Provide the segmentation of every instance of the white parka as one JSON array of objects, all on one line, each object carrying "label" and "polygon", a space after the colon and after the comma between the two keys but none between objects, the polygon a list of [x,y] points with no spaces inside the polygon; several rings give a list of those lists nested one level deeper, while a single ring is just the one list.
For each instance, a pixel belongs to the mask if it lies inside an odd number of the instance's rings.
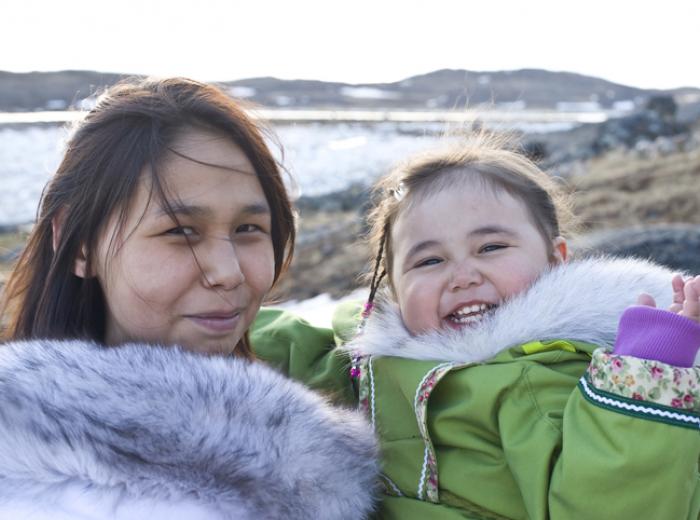
[{"label": "white parka", "polygon": [[325,519],[363,518],[372,510],[377,469],[377,455],[374,436],[358,413],[332,407],[316,395],[265,366],[233,358],[205,357],[177,349],[135,344],[111,349],[79,341],[63,342],[43,340],[11,343],[0,346],[0,519],[26,520],[99,519],[123,520],[260,519]]}]

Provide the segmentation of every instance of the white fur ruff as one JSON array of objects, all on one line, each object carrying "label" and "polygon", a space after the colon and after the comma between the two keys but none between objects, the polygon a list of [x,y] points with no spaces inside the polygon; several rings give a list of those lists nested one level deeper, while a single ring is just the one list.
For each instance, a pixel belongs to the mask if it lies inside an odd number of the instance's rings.
[{"label": "white fur ruff", "polygon": [[499,306],[494,312],[472,328],[433,331],[413,337],[403,324],[398,307],[393,303],[381,302],[378,309],[369,319],[362,334],[343,348],[364,355],[392,356],[420,360],[431,360],[473,363],[486,361],[507,348],[532,341],[558,339],[576,340],[602,346],[613,346],[619,319],[625,308],[635,304],[639,294],[643,292],[653,295],[659,308],[668,308],[672,302],[671,280],[674,273],[663,267],[638,259],[593,258],[560,265],[549,269],[526,291]]},{"label": "white fur ruff", "polygon": [[365,517],[372,509],[377,471],[377,451],[372,432],[358,413],[331,407],[318,396],[259,363],[190,354],[177,349],[142,345],[106,348],[83,342],[31,341],[0,345],[0,518],[25,519],[264,519],[340,519]]}]

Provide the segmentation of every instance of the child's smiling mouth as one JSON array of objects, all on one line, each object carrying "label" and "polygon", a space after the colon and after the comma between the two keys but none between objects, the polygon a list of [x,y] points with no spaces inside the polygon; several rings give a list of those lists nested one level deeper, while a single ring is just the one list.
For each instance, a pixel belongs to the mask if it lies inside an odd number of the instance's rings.
[{"label": "child's smiling mouth", "polygon": [[485,316],[495,309],[498,305],[484,302],[476,302],[465,304],[459,306],[449,314],[443,318],[450,327],[459,328],[466,326],[471,326],[476,324],[482,320]]}]

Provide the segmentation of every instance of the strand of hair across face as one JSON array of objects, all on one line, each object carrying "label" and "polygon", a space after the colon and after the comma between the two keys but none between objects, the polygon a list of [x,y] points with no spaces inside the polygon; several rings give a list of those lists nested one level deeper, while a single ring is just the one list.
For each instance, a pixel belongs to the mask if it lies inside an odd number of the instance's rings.
[{"label": "strand of hair across face", "polygon": [[367,305],[369,308],[367,311],[371,310],[376,293],[382,280],[386,274],[386,269],[380,270],[387,235],[388,225],[385,224],[382,232],[376,257],[375,262],[372,279],[370,285],[370,293],[368,299]]}]

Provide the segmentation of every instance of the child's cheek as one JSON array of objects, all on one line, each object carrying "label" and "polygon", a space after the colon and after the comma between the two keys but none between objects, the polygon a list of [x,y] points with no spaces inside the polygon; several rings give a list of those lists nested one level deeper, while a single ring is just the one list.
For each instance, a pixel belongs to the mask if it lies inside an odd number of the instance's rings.
[{"label": "child's cheek", "polygon": [[404,323],[409,331],[414,335],[440,328],[439,318],[440,292],[434,281],[428,276],[414,276],[407,279],[399,296],[399,305]]}]

